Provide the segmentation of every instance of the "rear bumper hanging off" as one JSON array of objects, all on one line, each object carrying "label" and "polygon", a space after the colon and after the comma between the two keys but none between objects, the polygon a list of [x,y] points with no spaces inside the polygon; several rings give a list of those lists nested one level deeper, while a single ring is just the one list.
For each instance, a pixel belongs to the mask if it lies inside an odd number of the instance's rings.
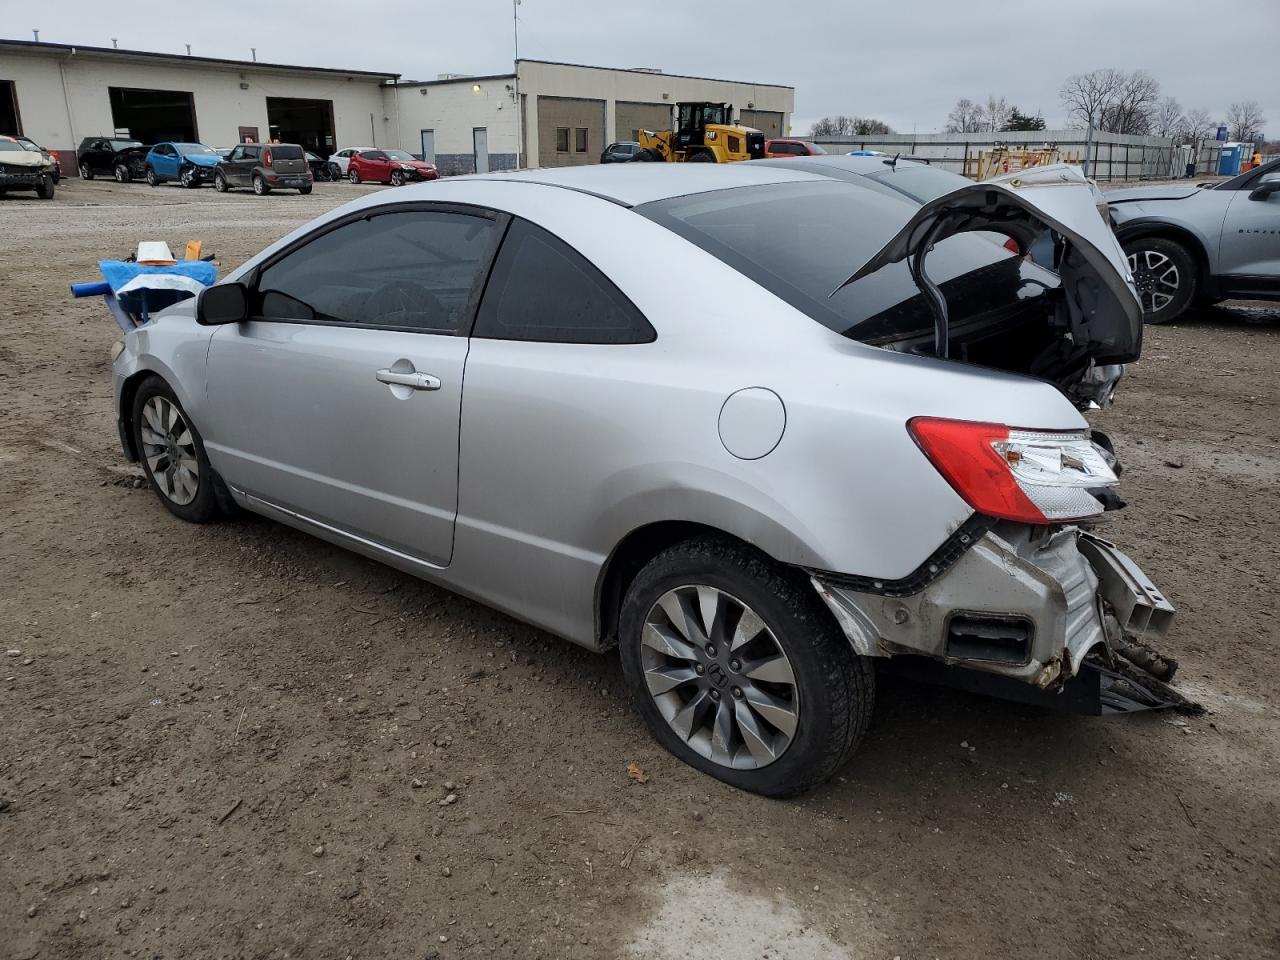
[{"label": "rear bumper hanging off", "polygon": [[914,594],[891,596],[840,583],[842,578],[813,574],[812,582],[858,654],[889,658],[890,669],[947,684],[1084,713],[1096,714],[1191,705],[1167,685],[1177,664],[1150,648],[1167,634],[1174,616],[1173,607],[1138,566],[1112,543],[1070,526],[1047,535],[1032,526],[1001,522],[978,539],[950,567]]}]

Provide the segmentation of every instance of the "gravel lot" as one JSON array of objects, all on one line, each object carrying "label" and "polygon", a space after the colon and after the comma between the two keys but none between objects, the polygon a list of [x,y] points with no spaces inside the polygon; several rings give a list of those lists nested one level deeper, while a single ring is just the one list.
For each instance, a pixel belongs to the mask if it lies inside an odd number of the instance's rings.
[{"label": "gravel lot", "polygon": [[[1209,708],[1204,717],[1071,718],[930,687],[885,682],[867,743],[837,781],[795,802],[764,801],[697,774],[657,749],[625,702],[619,665],[361,558],[254,517],[204,528],[179,524],[134,478],[116,443],[107,351],[118,332],[99,301],[71,301],[66,283],[95,278],[97,257],[123,255],[141,238],[202,239],[229,267],[297,224],[371,188],[320,183],[310,198],[66,181],[53,202],[0,197],[0,844],[0,957],[412,957],[587,958],[1280,957],[1280,703],[1272,676],[1280,649],[1280,499],[1280,309],[1259,303],[1207,309],[1171,328],[1148,328],[1145,354],[1098,425],[1110,432],[1127,467],[1121,492],[1130,503],[1110,530],[1180,608],[1167,651],[1183,661],[1178,683]],[[631,760],[648,771],[643,785],[627,775]]]}]

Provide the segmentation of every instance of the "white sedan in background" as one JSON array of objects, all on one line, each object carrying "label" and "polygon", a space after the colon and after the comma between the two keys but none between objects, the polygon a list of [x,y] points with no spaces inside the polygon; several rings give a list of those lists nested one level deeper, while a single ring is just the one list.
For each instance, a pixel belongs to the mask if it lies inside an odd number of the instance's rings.
[{"label": "white sedan in background", "polygon": [[364,151],[375,149],[371,147],[358,146],[356,147],[344,148],[336,152],[329,157],[330,163],[336,165],[342,177],[346,177],[349,167],[351,157]]}]

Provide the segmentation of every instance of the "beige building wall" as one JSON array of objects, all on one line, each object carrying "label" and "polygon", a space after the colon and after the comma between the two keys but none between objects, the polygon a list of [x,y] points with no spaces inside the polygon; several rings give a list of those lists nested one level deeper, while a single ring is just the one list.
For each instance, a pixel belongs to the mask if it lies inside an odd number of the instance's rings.
[{"label": "beige building wall", "polygon": [[237,143],[239,126],[258,127],[262,139],[268,136],[266,97],[291,97],[332,101],[335,132],[338,141],[392,147],[394,116],[384,118],[386,108],[396,101],[383,95],[381,78],[357,74],[347,75],[312,72],[301,69],[277,70],[257,65],[211,65],[207,61],[129,56],[124,53],[57,52],[0,46],[0,79],[14,81],[24,134],[47,148],[73,152],[83,137],[114,132],[108,87],[122,87],[192,92],[199,139],[215,148]]},{"label": "beige building wall", "polygon": [[518,126],[513,75],[483,78],[470,77],[453,80],[402,84],[385,92],[398,102],[398,111],[389,107],[383,112],[398,117],[400,147],[415,154],[423,154],[423,131],[431,131],[437,167],[446,174],[474,172],[475,131],[480,128],[486,132],[491,170],[514,168]]}]

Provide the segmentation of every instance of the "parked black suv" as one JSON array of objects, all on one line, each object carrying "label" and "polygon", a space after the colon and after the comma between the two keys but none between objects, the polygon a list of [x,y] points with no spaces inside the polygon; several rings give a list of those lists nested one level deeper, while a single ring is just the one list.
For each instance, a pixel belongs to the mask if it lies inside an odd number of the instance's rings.
[{"label": "parked black suv", "polygon": [[81,143],[77,151],[77,162],[81,179],[92,180],[96,174],[111,175],[121,184],[145,177],[145,158],[150,148],[136,140],[114,137],[87,137]]},{"label": "parked black suv", "polygon": [[242,143],[233,149],[229,155],[218,164],[214,177],[214,187],[221,193],[234,187],[249,186],[259,195],[265,195],[275,188],[298,189],[301,194],[311,194],[313,187],[313,179],[303,148],[295,144],[272,144]]}]

